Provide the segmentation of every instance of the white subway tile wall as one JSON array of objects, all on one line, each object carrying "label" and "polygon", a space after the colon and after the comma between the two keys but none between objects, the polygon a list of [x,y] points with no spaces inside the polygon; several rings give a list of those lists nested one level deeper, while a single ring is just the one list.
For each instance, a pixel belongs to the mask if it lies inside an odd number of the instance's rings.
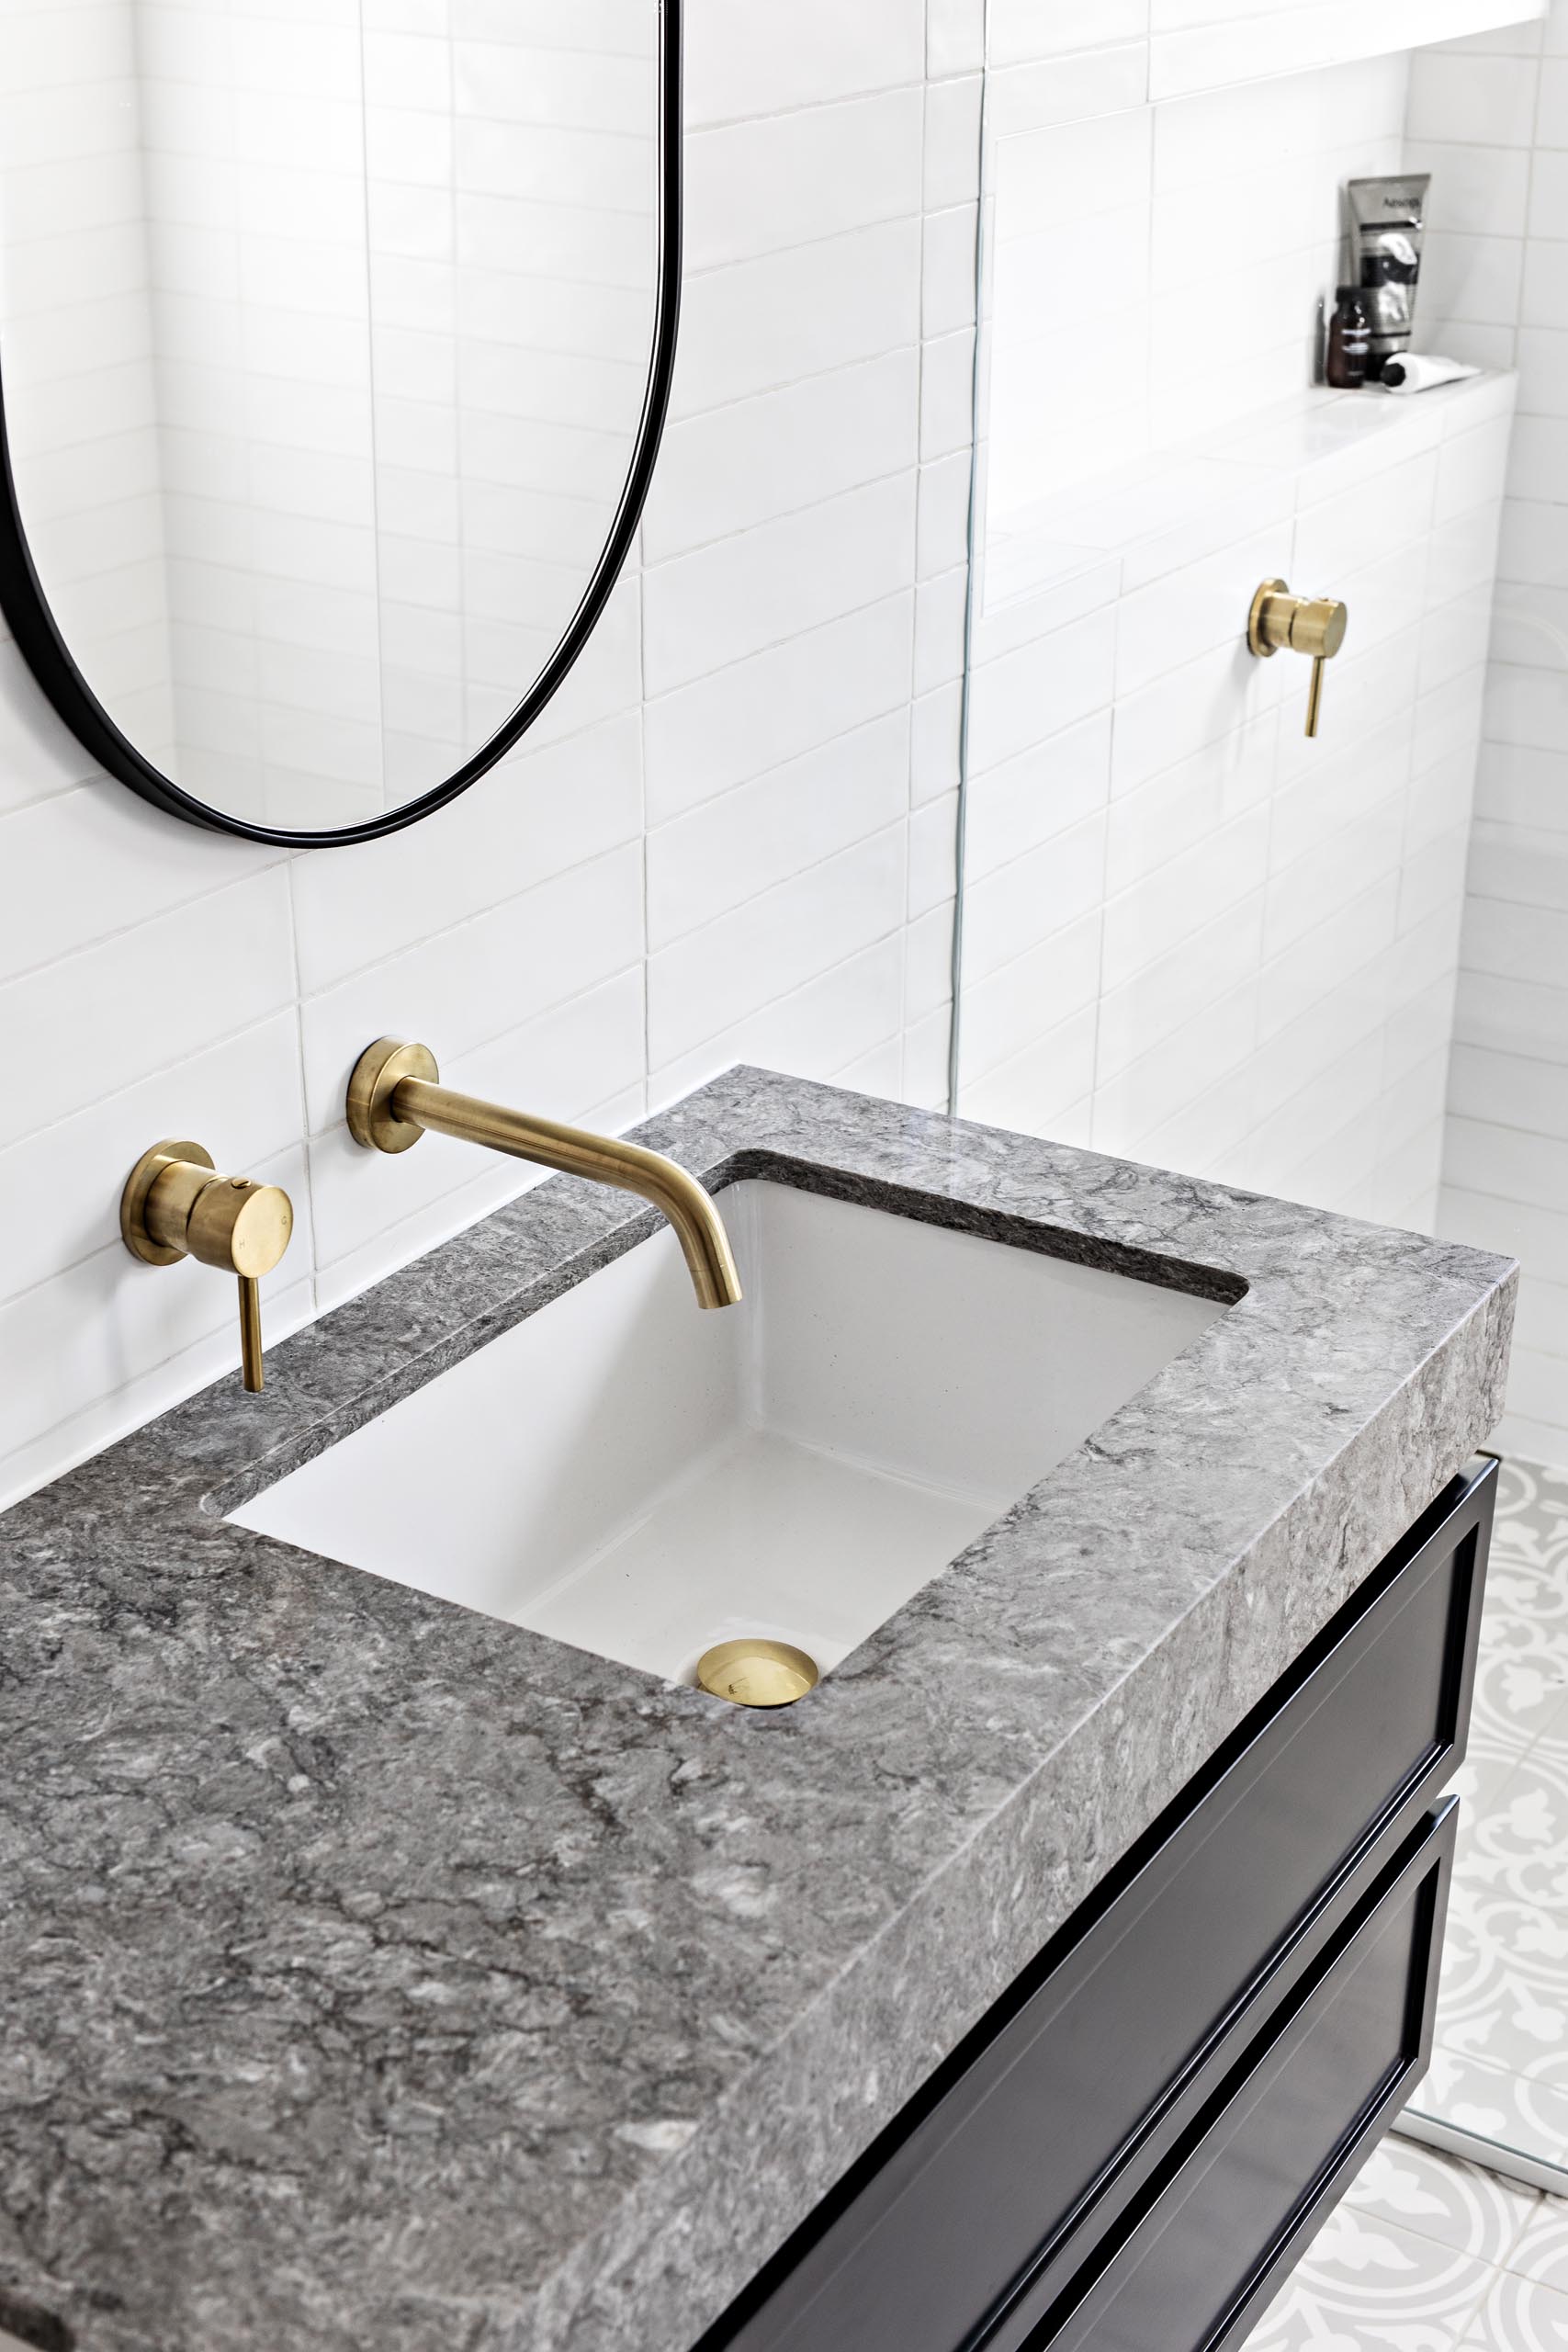
[{"label": "white subway tile wall", "polygon": [[[438,819],[370,850],[281,855],[180,829],[101,779],[45,709],[11,647],[0,645],[0,1020],[20,1073],[0,1174],[15,1243],[0,1270],[0,1500],[20,1492],[234,1363],[231,1298],[215,1277],[140,1269],[119,1249],[115,1210],[124,1170],[160,1134],[197,1135],[227,1163],[290,1185],[300,1234],[266,1302],[275,1335],[306,1320],[517,1191],[521,1173],[434,1137],[399,1161],[357,1154],[338,1114],[353,1055],[382,1029],[427,1037],[456,1082],[615,1126],[741,1057],[935,1104],[945,1092],[967,495],[970,334],[963,267],[978,192],[979,0],[863,0],[859,6],[691,0],[690,256],[675,417],[636,564],[584,662],[522,754]],[[1162,534],[1089,560],[1019,623],[995,618],[976,857],[1007,953],[973,976],[976,1110],[1198,1158],[1190,1130],[1224,1114],[1241,1143],[1320,1086],[1319,1147],[1356,1159],[1358,1055],[1375,1028],[1402,1080],[1444,1046],[1447,857],[1463,817],[1463,673],[1445,686],[1462,598],[1486,572],[1485,467],[1460,464],[1460,435],[1409,450],[1394,526],[1413,532],[1423,497],[1459,500],[1450,528],[1361,546],[1339,500],[1381,452],[1224,454],[1226,502],[1179,502]],[[1037,114],[1064,122],[1179,91],[1370,56],[1517,16],[1521,0],[1154,2],[997,3],[998,53],[1022,57]],[[1304,785],[1283,675],[1240,684],[1214,624],[1227,549],[1257,557],[1273,529],[1304,529],[1386,616],[1387,639],[1344,663],[1329,714],[1346,749],[1425,695],[1407,775],[1394,752],[1358,820],[1359,890],[1341,904],[1308,845],[1260,868],[1252,748],[1268,743],[1269,801]],[[0,140],[38,164],[42,223],[63,237],[116,216],[115,153],[95,136],[71,23],[93,0],[49,0],[52,85],[0,93]],[[1361,1193],[1397,1207],[1428,1197],[1429,1122],[1389,1090]],[[148,346],[132,301],[123,345],[84,346],[80,321],[54,319],[56,375],[92,387],[100,357],[135,371]],[[1443,631],[1402,610],[1378,568],[1422,567]],[[1430,861],[1393,857],[1388,804],[1401,793]],[[1233,942],[1269,927],[1267,966],[1238,970]],[[1162,671],[1160,596],[1175,614],[1179,666]],[[1100,1065],[1101,954],[1113,931],[1112,964]],[[1376,1024],[1357,1003],[1368,967],[1381,994]],[[465,28],[484,38],[485,0],[465,0]],[[1269,1083],[1243,1101],[1237,1054]],[[1314,955],[1341,984],[1325,1001]]]},{"label": "white subway tile wall", "polygon": [[[997,266],[987,294],[987,531],[972,726],[962,1107],[974,1114],[1372,1217],[1428,1227],[1436,1219],[1465,860],[1485,677],[1487,626],[1515,390],[1510,376],[1408,404],[1312,392],[1313,314],[1338,277],[1341,187],[1348,176],[1403,168],[1411,57],[1346,44],[1323,66],[1297,44],[1316,37],[1330,14],[1155,5],[1154,102],[1062,126],[1035,86],[992,79]],[[1255,662],[1242,641],[1258,582],[1345,597],[1352,636],[1327,687],[1324,734],[1304,741],[1305,665]],[[1311,63],[1261,85],[1161,96],[1213,40],[1216,59],[1277,35],[1277,64]]]},{"label": "white subway tile wall", "polygon": [[1533,1460],[1568,1465],[1568,4],[1555,0],[1547,21],[1468,40],[1418,58],[1412,86],[1411,161],[1435,173],[1433,278],[1426,322],[1430,340],[1458,356],[1519,369],[1519,413],[1508,478],[1456,1018],[1440,1229],[1455,1238],[1520,1255],[1525,1270],[1508,1411],[1499,1442]]}]

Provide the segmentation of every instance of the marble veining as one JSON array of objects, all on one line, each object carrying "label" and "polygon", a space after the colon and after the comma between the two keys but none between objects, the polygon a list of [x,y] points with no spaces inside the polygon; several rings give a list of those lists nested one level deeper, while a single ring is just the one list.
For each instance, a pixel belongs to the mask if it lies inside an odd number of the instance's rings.
[{"label": "marble veining", "polygon": [[753,1716],[228,1525],[221,1514],[643,1238],[649,1216],[623,1196],[554,1179],[276,1351],[263,1398],[224,1381],[0,1518],[0,2326],[55,2352],[684,2352],[1483,1440],[1500,1416],[1516,1274],[1482,1253],[744,1069],[637,1132],[715,1182],[761,1172],[1199,1291],[1231,1309],[793,1712]]}]

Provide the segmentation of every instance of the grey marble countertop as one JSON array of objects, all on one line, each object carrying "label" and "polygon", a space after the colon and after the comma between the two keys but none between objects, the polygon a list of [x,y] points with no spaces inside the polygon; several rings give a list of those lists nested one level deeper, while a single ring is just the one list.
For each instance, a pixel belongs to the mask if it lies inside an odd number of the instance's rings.
[{"label": "grey marble countertop", "polygon": [[649,1216],[623,1195],[551,1181],[276,1351],[264,1398],[223,1381],[0,1519],[0,2324],[39,2346],[121,2352],[683,2352],[1483,1440],[1499,1414],[1513,1304],[1512,1269],[1477,1252],[750,1070],[735,1070],[638,1133],[714,1181],[763,1172],[1239,1303],[793,1712],[753,1715],[273,1543],[220,1515],[643,1237]]}]

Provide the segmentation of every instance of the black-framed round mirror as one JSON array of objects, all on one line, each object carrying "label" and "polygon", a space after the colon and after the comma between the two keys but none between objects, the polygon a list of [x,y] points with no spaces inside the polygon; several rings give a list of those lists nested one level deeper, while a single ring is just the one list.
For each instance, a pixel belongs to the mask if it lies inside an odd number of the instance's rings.
[{"label": "black-framed round mirror", "polygon": [[0,608],[52,707],[106,771],[165,812],[276,845],[343,845],[393,832],[440,808],[495,766],[536,721],[584,650],[635,541],[669,407],[682,277],[682,0],[423,0],[417,14],[325,0],[252,17],[218,0],[109,0],[87,12],[31,11],[13,28],[3,70],[13,96],[37,90],[40,134],[0,159]]}]

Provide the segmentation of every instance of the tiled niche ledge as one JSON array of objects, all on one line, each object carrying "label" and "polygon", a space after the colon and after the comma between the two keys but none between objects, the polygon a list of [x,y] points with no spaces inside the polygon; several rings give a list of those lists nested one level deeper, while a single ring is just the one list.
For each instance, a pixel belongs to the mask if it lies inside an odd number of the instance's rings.
[{"label": "tiled niche ledge", "polygon": [[1156,101],[1273,74],[1312,69],[1450,40],[1544,17],[1548,0],[1310,0],[1310,5],[1280,5],[1280,0],[1153,0],[1150,47],[1150,97]]},{"label": "tiled niche ledge", "polygon": [[[1380,480],[1403,463],[1513,411],[1517,379],[1512,372],[1489,372],[1453,386],[1404,399],[1375,391],[1343,393],[1316,390],[1182,445],[1152,454],[1123,469],[987,527],[978,608],[976,659],[1002,651],[1040,627],[1040,607],[1051,606],[1053,622],[1134,592],[1303,508]],[[1293,583],[1313,594],[1334,583]]]},{"label": "tiled niche ledge", "polygon": [[1000,106],[1021,124],[1213,91],[1259,79],[1351,62],[1541,19],[1548,14],[1548,0],[992,0],[988,63],[998,72]]}]

